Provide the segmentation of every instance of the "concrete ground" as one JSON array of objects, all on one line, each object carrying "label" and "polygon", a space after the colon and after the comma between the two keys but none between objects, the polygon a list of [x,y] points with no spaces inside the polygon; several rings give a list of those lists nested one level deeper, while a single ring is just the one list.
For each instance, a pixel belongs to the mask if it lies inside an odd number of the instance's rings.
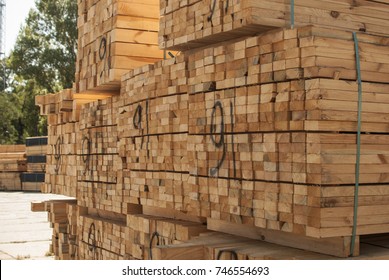
[{"label": "concrete ground", "polygon": [[49,255],[49,246],[51,243],[52,230],[47,219],[47,212],[31,212],[31,201],[41,201],[55,199],[63,199],[68,197],[58,195],[37,193],[21,192],[0,192],[0,260],[31,259],[45,259],[49,260],[54,258]]}]

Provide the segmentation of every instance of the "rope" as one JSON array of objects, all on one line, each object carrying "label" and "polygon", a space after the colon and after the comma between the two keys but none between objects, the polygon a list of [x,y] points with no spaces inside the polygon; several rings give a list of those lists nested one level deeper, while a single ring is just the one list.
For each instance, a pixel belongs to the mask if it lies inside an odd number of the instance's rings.
[{"label": "rope", "polygon": [[[222,165],[225,159],[226,153],[224,138],[225,133],[224,128],[224,113],[222,104],[220,101],[216,101],[213,107],[211,119],[210,136],[212,143],[218,148],[223,148],[223,152],[222,157],[218,163],[219,164],[215,167],[210,169],[210,172],[211,176],[215,176],[218,171]],[[219,136],[220,134],[220,138],[218,142],[215,137],[216,129],[215,121],[216,117],[216,112],[217,108],[219,108],[221,116],[220,131]]]},{"label": "rope", "polygon": [[350,253],[352,257],[354,255],[355,247],[356,236],[357,226],[358,204],[359,190],[360,168],[361,146],[361,134],[362,112],[362,88],[361,71],[359,53],[359,45],[357,35],[354,31],[353,36],[355,49],[356,65],[357,72],[358,94],[358,113],[357,136],[357,145],[356,156],[355,179],[354,204],[354,213],[352,235]]},{"label": "rope", "polygon": [[292,0],[291,0],[291,4],[290,2],[291,8],[291,29],[294,29],[295,23],[295,4],[294,2],[296,1]]}]

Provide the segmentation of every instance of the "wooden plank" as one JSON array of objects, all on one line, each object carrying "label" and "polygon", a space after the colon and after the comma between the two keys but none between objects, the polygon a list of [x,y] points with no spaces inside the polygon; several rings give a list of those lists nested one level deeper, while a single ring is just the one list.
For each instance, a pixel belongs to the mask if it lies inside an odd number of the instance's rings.
[{"label": "wooden plank", "polygon": [[199,260],[204,259],[204,246],[198,245],[190,246],[186,245],[180,248],[178,245],[175,245],[170,247],[168,246],[161,246],[152,249],[153,259],[154,260]]},{"label": "wooden plank", "polygon": [[[306,237],[299,235],[294,235],[290,233],[284,233],[280,231],[267,230],[258,228],[232,224],[227,222],[210,219],[208,219],[207,222],[208,229],[212,230],[219,231],[246,237],[258,240],[265,240],[268,242],[316,252],[341,257],[346,257],[350,255],[350,238],[333,238],[321,239]],[[355,252],[359,252],[358,248]],[[354,254],[359,256],[359,253]]]}]

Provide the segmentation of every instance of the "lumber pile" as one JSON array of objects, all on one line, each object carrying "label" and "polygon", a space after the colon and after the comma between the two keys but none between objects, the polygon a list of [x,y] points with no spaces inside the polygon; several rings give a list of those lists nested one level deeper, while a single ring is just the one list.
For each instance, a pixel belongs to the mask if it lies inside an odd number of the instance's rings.
[{"label": "lumber pile", "polygon": [[[183,51],[174,57],[158,61],[162,53],[156,42],[158,4],[153,0],[79,1],[79,49],[75,89],[37,98],[42,114],[48,115],[49,129],[45,191],[72,196],[78,201],[67,206],[61,221],[67,231],[55,245],[55,254],[60,258],[107,259],[328,259],[332,256],[344,258],[350,256],[354,221],[354,206],[358,203],[354,256],[367,247],[371,258],[387,258],[387,252],[370,253],[371,248],[383,241],[365,235],[389,233],[388,189],[389,179],[387,172],[389,152],[388,110],[389,74],[389,35],[387,31],[389,8],[388,1],[296,1],[292,9],[289,1],[213,0],[160,0],[159,47]],[[361,88],[361,128],[358,132],[358,92]],[[359,195],[355,198],[355,180],[359,181]],[[357,156],[360,161],[360,172],[356,174]],[[290,28],[292,11],[295,28]],[[357,145],[358,133],[362,141]]]},{"label": "lumber pile", "polygon": [[101,100],[84,105],[81,111],[81,115],[79,125],[79,131],[76,136],[77,144],[76,148],[77,160],[76,172],[77,172],[77,197],[79,205],[86,207],[90,207],[102,210],[121,213],[123,199],[122,196],[122,183],[121,185],[119,170],[122,170],[122,162],[118,154],[118,149],[117,145],[118,137],[116,113],[119,105],[116,98]]},{"label": "lumber pile", "polygon": [[188,208],[185,198],[186,183],[189,177],[187,152],[188,120],[187,65],[184,55],[139,68],[124,75],[122,79],[121,105],[118,112],[118,142],[119,154],[123,162],[123,196],[124,202],[172,209],[183,210]]},{"label": "lumber pile", "polygon": [[78,0],[78,47],[76,67],[76,76],[75,91],[78,93],[83,93],[87,91],[112,91],[117,92],[120,88],[121,75],[130,70],[141,66],[145,64],[152,63],[163,58],[163,51],[159,50],[158,45],[158,25],[159,19],[158,0],[116,0],[112,1],[100,0],[90,1],[82,0]]},{"label": "lumber pile", "polygon": [[141,214],[131,214],[127,216],[127,225],[125,238],[127,259],[144,260],[160,259],[152,253],[155,247],[163,246],[173,244],[179,244],[185,241],[191,240],[193,238],[204,232],[208,232],[206,226],[197,222],[185,221],[175,219],[152,216]]},{"label": "lumber pile", "polygon": [[76,220],[77,212],[76,200],[72,199],[67,200],[53,200],[38,202],[31,202],[31,210],[34,212],[40,212],[44,211],[48,212],[48,220],[50,223],[50,227],[53,228],[52,243],[50,246],[49,252],[53,254],[57,260],[73,260],[78,259],[78,246],[77,239],[78,241],[77,230],[77,218]]},{"label": "lumber pile", "polygon": [[[207,208],[203,211],[213,219],[319,238],[351,235],[353,222],[353,210],[349,208],[342,214],[335,208],[340,197],[330,204],[321,191],[324,187],[344,189],[355,185],[355,176],[358,84],[353,81],[357,76],[354,45],[351,32],[335,31],[314,27],[303,27],[292,30],[277,30],[255,37],[192,52],[188,57],[189,73],[189,126],[188,149],[189,162],[193,163],[190,181],[201,192],[199,198]],[[384,117],[388,112],[385,106],[385,94],[389,89],[385,58],[389,53],[388,38],[360,34],[359,38],[361,49],[361,75],[363,83],[362,132],[360,183],[372,185],[371,194],[387,184],[385,140],[388,132]],[[388,231],[386,203],[377,202],[358,213],[358,234],[380,233]],[[377,211],[377,218],[368,221],[368,210]],[[353,193],[348,199],[350,207],[354,202]],[[311,191],[319,185],[317,193]],[[317,211],[322,214],[312,214]]]},{"label": "lumber pile", "polygon": [[[189,241],[178,244],[164,245],[158,246],[152,249],[153,258],[161,260],[197,260],[201,259],[206,260],[340,260],[340,258],[316,253],[304,250],[278,245],[262,241],[253,241],[252,239],[216,232],[201,233],[198,237],[193,238]],[[388,258],[388,234],[384,235],[368,236],[361,239],[361,244],[364,254],[358,257],[347,258],[353,260],[375,260]]]},{"label": "lumber pile", "polygon": [[46,172],[45,183],[43,186],[44,192],[48,192],[66,195],[72,197],[77,197],[78,188],[77,187],[77,166],[80,161],[78,152],[82,150],[82,142],[83,136],[80,129],[80,117],[84,117],[81,113],[83,107],[96,100],[103,100],[112,96],[112,93],[99,93],[98,95],[86,94],[76,94],[70,89],[66,89],[56,94],[40,95],[36,97],[36,104],[40,106],[41,114],[47,115],[48,121],[48,139]]},{"label": "lumber pile", "polygon": [[197,0],[184,1],[174,0],[161,0],[160,14],[161,14],[159,37],[160,48],[174,49],[182,51],[246,36],[251,36],[271,30],[293,26],[298,27],[309,25],[315,25],[331,29],[364,32],[371,34],[385,36],[389,35],[387,28],[389,15],[389,3],[385,1],[360,1],[356,3],[344,0],[332,1],[304,0],[294,1],[294,6],[291,6],[291,1],[278,0],[274,1],[264,0],[207,0],[203,1]]},{"label": "lumber pile", "polygon": [[21,176],[22,172],[27,171],[26,152],[26,145],[0,145],[0,190],[11,191],[22,190]]},{"label": "lumber pile", "polygon": [[46,163],[46,170],[45,183],[42,187],[42,191],[46,192],[66,195],[72,197],[76,197],[77,187],[77,175],[75,167],[77,163],[77,141],[76,134],[79,129],[78,124],[81,106],[86,102],[80,98],[80,103],[74,99],[73,90],[64,90],[56,94],[40,95],[36,97],[36,104],[40,106],[41,114],[47,115],[48,121],[48,133]]},{"label": "lumber pile", "polygon": [[108,219],[85,216],[78,216],[80,242],[79,243],[79,253],[81,259],[90,260],[122,260],[125,253],[124,234],[126,224],[119,221],[115,221]]}]

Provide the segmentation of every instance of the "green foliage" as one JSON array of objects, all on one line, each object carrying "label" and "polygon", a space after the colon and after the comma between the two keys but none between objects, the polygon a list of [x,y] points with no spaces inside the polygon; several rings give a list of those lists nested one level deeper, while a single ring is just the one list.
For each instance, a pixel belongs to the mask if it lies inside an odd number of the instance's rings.
[{"label": "green foliage", "polygon": [[17,143],[19,139],[19,132],[18,130],[20,118],[20,103],[16,95],[9,94],[2,92],[0,94],[0,121],[1,119],[0,126],[0,144],[10,144]]},{"label": "green foliage", "polygon": [[1,79],[0,84],[0,121],[0,144],[9,143],[23,143],[26,137],[43,135],[47,134],[47,120],[39,115],[39,109],[35,104],[35,96],[39,94],[54,93],[64,88],[71,88],[74,80],[77,43],[77,0],[36,0],[36,9],[31,9],[24,25],[21,28],[14,48],[5,62],[6,66],[5,72],[6,82]]},{"label": "green foliage", "polygon": [[77,33],[77,2],[74,0],[38,0],[36,3],[37,10],[31,10],[26,20],[26,24],[21,29],[15,46],[10,56],[10,67],[16,75],[23,77],[23,79],[28,80],[32,79],[36,81],[37,85],[45,89],[49,92],[55,92],[62,88],[67,88],[72,87],[72,83],[74,79],[76,55]]}]

